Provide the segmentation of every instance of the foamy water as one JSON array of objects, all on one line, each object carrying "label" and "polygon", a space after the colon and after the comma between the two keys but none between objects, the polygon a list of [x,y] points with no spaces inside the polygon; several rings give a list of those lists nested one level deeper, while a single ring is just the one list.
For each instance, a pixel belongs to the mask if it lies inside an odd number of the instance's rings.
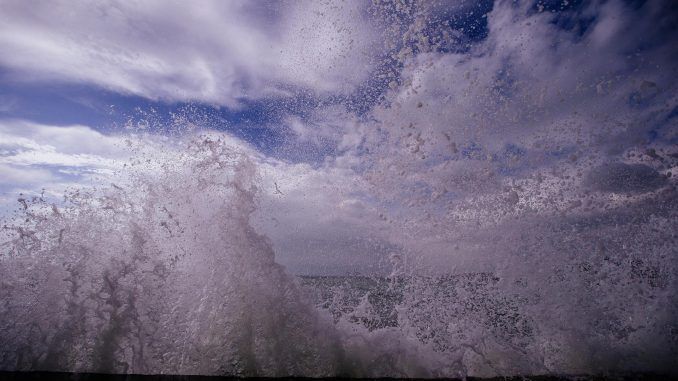
[{"label": "foamy water", "polygon": [[[271,242],[251,225],[250,218],[258,207],[260,181],[255,161],[232,146],[206,136],[186,139],[185,154],[168,161],[158,156],[152,171],[128,169],[118,183],[102,189],[73,189],[64,202],[52,203],[38,197],[20,199],[20,213],[5,223],[0,268],[2,301],[0,313],[0,369],[88,372],[262,376],[359,376],[436,377],[440,376],[584,373],[607,371],[666,371],[675,353],[675,271],[673,222],[666,214],[675,208],[675,195],[665,198],[667,208],[652,215],[653,223],[636,227],[610,226],[607,249],[588,244],[585,225],[550,226],[542,220],[502,231],[506,238],[522,233],[521,246],[504,247],[509,261],[492,273],[428,274],[423,267],[393,256],[390,277],[294,277],[276,262]],[[615,256],[613,241],[622,234],[648,249],[642,258]],[[578,252],[589,249],[606,251],[587,261],[577,259]],[[639,241],[660,239],[667,234],[665,243]],[[531,229],[540,233],[523,237]]]},{"label": "foamy water", "polygon": [[[297,282],[275,262],[270,242],[251,227],[248,219],[254,209],[257,190],[256,170],[247,157],[207,139],[198,143],[191,159],[168,165],[152,177],[136,176],[126,188],[116,186],[100,191],[74,190],[63,207],[36,200],[26,204],[25,219],[10,226],[13,240],[3,245],[2,263],[3,295],[2,324],[2,368],[8,370],[42,369],[87,372],[256,375],[313,375],[428,374],[428,370],[408,356],[407,337],[378,338],[392,347],[370,346],[368,338],[342,331],[301,297]],[[392,359],[375,368],[371,363],[385,356]]]}]

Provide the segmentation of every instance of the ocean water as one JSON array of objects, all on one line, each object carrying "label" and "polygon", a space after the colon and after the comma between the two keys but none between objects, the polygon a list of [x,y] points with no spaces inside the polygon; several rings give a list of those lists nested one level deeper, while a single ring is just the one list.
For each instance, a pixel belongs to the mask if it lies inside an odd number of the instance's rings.
[{"label": "ocean water", "polygon": [[[586,226],[572,222],[565,229],[538,220],[539,234],[521,239],[509,263],[493,271],[428,273],[394,255],[390,272],[384,275],[296,276],[277,263],[271,240],[257,230],[249,220],[258,207],[261,180],[257,165],[248,155],[220,141],[203,137],[187,139],[186,155],[165,161],[159,156],[152,171],[127,169],[128,178],[108,187],[72,189],[63,202],[53,202],[38,195],[20,199],[18,213],[4,222],[0,270],[0,370],[252,376],[450,377],[537,374],[598,374],[602,372],[670,372],[677,352],[675,302],[675,261],[666,259],[672,254],[675,221],[666,216],[676,205],[676,196],[667,197],[647,231],[635,227],[625,232],[619,224],[608,227],[618,237],[631,238],[652,249],[642,256],[612,255],[614,239],[585,261],[568,254],[591,249]],[[656,246],[640,242],[649,237]],[[515,233],[505,229],[504,238]]]}]

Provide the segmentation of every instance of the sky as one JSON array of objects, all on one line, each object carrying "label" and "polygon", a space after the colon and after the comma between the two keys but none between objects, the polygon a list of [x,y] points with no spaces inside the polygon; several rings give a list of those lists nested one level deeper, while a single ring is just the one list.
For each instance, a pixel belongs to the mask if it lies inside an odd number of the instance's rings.
[{"label": "sky", "polygon": [[639,234],[657,218],[671,219],[675,204],[678,169],[678,48],[678,6],[670,1],[423,1],[419,2],[301,1],[101,1],[93,2],[0,0],[0,210],[7,215],[20,206],[16,198],[42,192],[57,200],[68,187],[109,186],[130,156],[129,139],[150,149],[195,131],[217,135],[256,158],[263,186],[254,225],[272,240],[278,261],[297,273],[378,272],[399,253],[434,268],[484,269],[496,262],[502,246],[518,252],[520,229],[550,226],[534,236],[561,237],[563,226],[628,229]]}]

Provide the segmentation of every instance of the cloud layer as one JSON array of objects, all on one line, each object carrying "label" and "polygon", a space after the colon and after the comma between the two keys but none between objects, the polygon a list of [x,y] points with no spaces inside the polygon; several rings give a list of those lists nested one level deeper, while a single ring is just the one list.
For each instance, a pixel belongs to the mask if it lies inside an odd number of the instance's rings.
[{"label": "cloud layer", "polygon": [[305,88],[322,93],[351,91],[371,71],[370,58],[378,45],[363,6],[356,3],[336,5],[326,2],[240,2],[201,1],[194,3],[157,1],[136,3],[110,1],[93,4],[65,2],[31,3],[4,0],[0,17],[0,49],[13,54],[3,54],[0,64],[10,70],[5,79],[16,81],[49,81],[94,84],[114,91],[170,101],[195,101],[238,108],[240,100],[285,95],[290,88]]}]

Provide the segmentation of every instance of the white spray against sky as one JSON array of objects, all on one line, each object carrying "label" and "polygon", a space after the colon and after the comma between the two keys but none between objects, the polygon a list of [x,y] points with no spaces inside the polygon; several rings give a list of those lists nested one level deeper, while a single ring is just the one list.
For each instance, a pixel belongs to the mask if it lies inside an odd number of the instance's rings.
[{"label": "white spray against sky", "polygon": [[[80,125],[52,125],[17,116],[0,118],[0,209],[3,214],[0,252],[0,370],[37,370],[261,376],[446,377],[530,374],[596,374],[610,372],[674,372],[671,359],[678,357],[678,228],[676,86],[678,67],[676,8],[668,2],[591,2],[568,8],[567,2],[259,2],[164,2],[80,4],[0,1],[0,42],[3,83],[28,86],[58,82],[99,88],[166,104],[193,102],[165,119],[153,108],[141,110],[108,128]],[[189,106],[204,103],[217,110],[246,111],[255,102],[269,102],[256,112],[277,117],[257,125],[257,135],[236,134],[237,124],[222,125],[217,113]],[[21,100],[2,92],[0,111],[15,109]],[[274,148],[262,149],[261,135],[277,136]],[[94,109],[102,104],[78,99]]]}]

